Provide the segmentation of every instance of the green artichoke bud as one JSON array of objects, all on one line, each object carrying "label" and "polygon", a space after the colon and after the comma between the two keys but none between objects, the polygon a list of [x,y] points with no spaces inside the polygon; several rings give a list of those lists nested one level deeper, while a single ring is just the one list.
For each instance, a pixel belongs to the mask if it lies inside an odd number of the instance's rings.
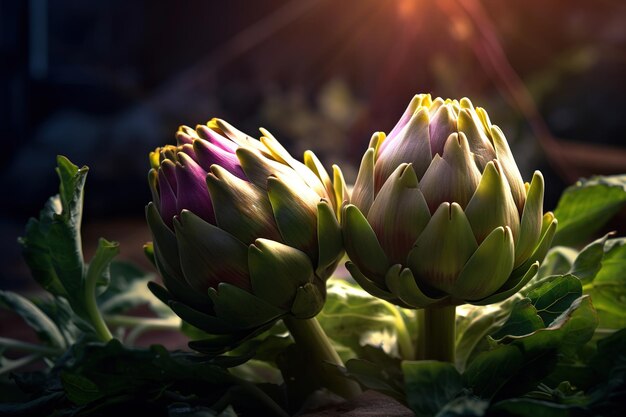
[{"label": "green artichoke bud", "polygon": [[550,245],[558,223],[551,212],[543,214],[544,184],[542,174],[536,170],[530,184],[524,184],[504,135],[496,125],[492,125],[484,109],[474,108],[469,99],[445,100],[421,94],[416,95],[399,121],[388,136],[380,132],[375,133],[363,158],[349,204],[343,208],[342,221],[345,249],[351,261],[346,265],[356,281],[371,294],[402,306],[416,308],[434,305],[487,304],[503,300],[516,292],[535,274]]},{"label": "green artichoke bud", "polygon": [[253,139],[222,120],[214,119],[194,130],[183,125],[176,134],[177,144],[158,148],[150,154],[149,182],[153,197],[146,210],[147,220],[152,233],[154,260],[167,290],[153,283],[150,288],[182,318],[193,325],[212,334],[233,335],[240,339],[269,326],[286,314],[299,318],[313,318],[321,309],[325,299],[325,283],[343,254],[341,231],[336,214],[347,196],[341,171],[335,167],[334,183],[313,153],[305,153],[305,164],[297,161],[265,129],[260,140]]}]

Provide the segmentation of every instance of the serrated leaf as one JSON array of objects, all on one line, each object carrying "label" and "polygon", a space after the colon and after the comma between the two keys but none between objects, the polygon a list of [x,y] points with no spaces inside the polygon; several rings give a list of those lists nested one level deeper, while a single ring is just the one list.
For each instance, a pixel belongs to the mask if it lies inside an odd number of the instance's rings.
[{"label": "serrated leaf", "polygon": [[[282,391],[270,384],[255,385],[236,377],[210,359],[188,352],[168,352],[163,346],[155,345],[148,348],[131,348],[124,346],[117,339],[106,343],[77,343],[57,363],[53,372],[15,376],[16,385],[26,396],[14,398],[15,403],[0,404],[0,414],[24,413],[19,415],[127,415],[161,415],[173,402],[186,403],[190,409],[210,408],[220,414],[230,403],[233,409],[246,415],[268,415],[286,417],[287,413],[280,407]],[[28,398],[42,398],[42,401],[28,401]]]},{"label": "serrated leaf", "polygon": [[589,297],[583,296],[574,301],[569,308],[553,321],[549,327],[540,329],[523,336],[507,336],[492,350],[483,352],[474,359],[463,374],[466,385],[482,398],[505,398],[522,394],[533,387],[551,372],[561,354],[570,357],[582,346],[590,340],[597,324],[597,318]]},{"label": "serrated leaf", "polygon": [[599,312],[601,328],[622,328],[626,322],[626,272],[626,238],[619,238],[609,239],[609,234],[585,246],[573,263],[570,273],[581,279],[584,293],[592,296],[594,305]]},{"label": "serrated leaf", "polygon": [[626,203],[626,175],[617,175],[615,176],[599,176],[581,180],[565,190],[558,203],[554,213],[559,222],[559,227],[554,239],[554,245],[561,245],[574,246],[586,242],[588,238],[610,220]]},{"label": "serrated leaf", "polygon": [[81,225],[83,200],[84,196],[84,186],[89,167],[84,166],[80,168],[72,163],[69,159],[63,156],[57,156],[57,166],[56,170],[60,180],[59,194],[63,209],[61,214],[75,231],[79,231]]},{"label": "serrated leaf", "polygon": [[84,186],[88,169],[87,167],[78,168],[65,157],[58,156],[56,170],[60,180],[59,195],[50,198],[42,210],[38,219],[31,219],[27,226],[25,236],[18,240],[22,246],[25,259],[34,277],[43,287],[54,295],[66,297],[76,312],[83,317],[87,314],[83,296],[85,268],[81,243],[80,229],[82,217]]}]

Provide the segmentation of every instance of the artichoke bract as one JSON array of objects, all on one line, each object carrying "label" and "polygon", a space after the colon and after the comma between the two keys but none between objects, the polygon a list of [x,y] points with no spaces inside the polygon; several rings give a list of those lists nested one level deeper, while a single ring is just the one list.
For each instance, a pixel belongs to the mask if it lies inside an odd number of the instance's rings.
[{"label": "artichoke bract", "polygon": [[334,182],[329,176],[313,153],[306,151],[304,164],[294,159],[270,133],[261,128],[263,136],[257,141],[220,119],[213,119],[205,125],[200,125],[193,129],[183,125],[176,134],[177,145],[164,146],[151,153],[149,179],[153,200],[146,208],[147,219],[153,238],[153,259],[167,289],[151,283],[151,290],[184,320],[208,333],[243,337],[270,325],[286,314],[300,319],[314,317],[321,309],[325,299],[325,283],[343,254],[341,231],[336,214],[347,196],[344,179],[338,167],[334,167]]},{"label": "artichoke bract", "polygon": [[416,308],[470,303],[480,305],[498,302],[514,294],[534,276],[549,247],[558,223],[551,212],[543,213],[544,180],[540,172],[535,172],[530,183],[524,184],[502,130],[491,123],[484,109],[473,106],[469,99],[454,100],[438,98],[432,100],[431,95],[421,94],[415,96],[397,124],[387,136],[380,132],[374,134],[362,161],[349,204],[343,208],[342,221],[345,248],[350,260],[347,267],[356,281],[371,294],[405,307]]}]

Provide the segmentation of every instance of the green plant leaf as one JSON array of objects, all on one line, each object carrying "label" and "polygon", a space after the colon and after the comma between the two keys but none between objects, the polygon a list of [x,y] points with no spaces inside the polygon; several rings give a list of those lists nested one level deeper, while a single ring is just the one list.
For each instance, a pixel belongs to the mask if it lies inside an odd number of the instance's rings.
[{"label": "green plant leaf", "polygon": [[81,405],[87,404],[93,401],[95,401],[103,397],[106,393],[99,389],[97,384],[91,380],[78,374],[67,372],[61,372],[61,381],[65,391],[69,399],[76,404]]},{"label": "green plant leaf", "polygon": [[479,306],[466,305],[457,307],[456,332],[455,363],[458,370],[462,372],[475,356],[482,351],[490,349],[487,340],[487,336],[495,332],[505,324],[511,312],[511,307],[518,299],[510,299],[502,303],[485,306]]},{"label": "green plant leaf", "polygon": [[568,417],[572,414],[571,406],[556,403],[547,401],[543,401],[526,398],[514,398],[499,402],[490,408],[490,412],[494,412],[497,415],[512,415],[522,417]]},{"label": "green plant leaf", "polygon": [[506,338],[524,336],[549,326],[559,316],[571,306],[574,301],[582,295],[580,280],[571,275],[556,275],[534,280],[517,295],[499,304],[495,304],[488,307],[463,306],[458,308],[460,313],[457,317],[457,330],[456,363],[459,370],[464,371],[467,366],[480,352],[490,350],[493,346],[493,341],[503,341],[507,344]]},{"label": "green plant leaf", "polygon": [[0,291],[0,305],[13,311],[21,317],[36,333],[39,339],[44,343],[50,346],[62,348],[66,348],[66,342],[63,335],[53,320],[32,302],[22,296],[12,292]]},{"label": "green plant leaf", "polygon": [[160,316],[172,316],[171,310],[151,293],[147,286],[148,282],[154,279],[154,274],[145,272],[132,263],[119,261],[112,261],[109,266],[109,273],[111,278],[109,284],[104,292],[98,296],[98,300],[99,308],[103,314],[119,314],[139,305],[147,305],[156,313]]},{"label": "green plant leaf", "polygon": [[96,343],[75,346],[69,354],[69,360],[60,365],[60,381],[64,392],[82,413],[98,410],[97,415],[108,414],[105,410],[112,411],[122,403],[125,410],[137,411],[162,410],[172,403],[172,399],[185,399],[191,403],[190,407],[216,404],[215,412],[221,412],[230,402],[235,409],[254,410],[261,414],[285,416],[284,411],[260,389],[229,374],[227,370],[212,361],[188,352],[168,352],[164,347],[156,345],[149,348],[127,348],[114,339],[106,344]]},{"label": "green plant leaf", "polygon": [[35,304],[54,322],[62,334],[68,345],[74,344],[86,333],[91,334],[92,330],[89,324],[75,314],[66,298],[61,297],[54,297],[34,300]]},{"label": "green plant leaf", "polygon": [[349,359],[346,363],[347,374],[366,388],[380,392],[393,398],[403,403],[407,403],[402,378],[401,361],[397,359],[391,359],[394,363],[390,365],[387,361],[383,362],[360,359]]},{"label": "green plant leaf", "polygon": [[572,248],[561,246],[557,246],[550,249],[550,250],[544,259],[537,273],[537,279],[539,279],[554,275],[560,275],[567,274],[570,270],[574,261],[578,255],[578,251]]},{"label": "green plant leaf", "polygon": [[417,415],[427,417],[434,416],[463,390],[463,379],[452,363],[433,361],[404,361],[402,364],[408,405]]},{"label": "green plant leaf", "polygon": [[589,297],[583,296],[576,300],[546,328],[539,329],[529,334],[520,336],[506,336],[491,350],[480,353],[469,365],[463,375],[466,385],[482,398],[507,398],[522,394],[534,386],[551,372],[560,356],[571,357],[582,346],[590,340],[597,325],[597,317]]},{"label": "green plant leaf", "polygon": [[618,175],[616,176],[599,176],[581,180],[565,190],[558,203],[554,213],[559,222],[558,230],[554,240],[555,245],[575,246],[585,242],[588,238],[605,224],[622,208],[626,205],[626,175]]},{"label": "green plant leaf", "polygon": [[494,339],[501,339],[507,336],[520,336],[528,334],[545,327],[544,322],[529,298],[525,298],[515,302],[508,318],[504,324],[495,332],[490,335]]},{"label": "green plant leaf", "polygon": [[600,319],[600,327],[617,329],[626,326],[626,280],[626,238],[611,238],[607,235],[587,245],[581,251],[573,262],[569,273],[581,279],[583,292],[592,296],[594,306],[598,311]]},{"label": "green plant leaf", "polygon": [[564,275],[557,277],[541,286],[530,291],[526,295],[531,301],[536,310],[536,314],[542,319],[547,327],[570,306],[572,302],[582,295],[582,286],[580,280],[572,275]]},{"label": "green plant leaf", "polygon": [[399,332],[408,333],[404,328],[405,322],[397,307],[372,296],[360,288],[341,279],[332,278],[328,281],[326,301],[322,312],[318,314],[317,318],[327,334],[333,340],[350,348],[357,354],[363,344],[374,344],[381,347],[388,352],[399,354],[398,337],[404,337]]},{"label": "green plant leaf", "polygon": [[480,417],[484,416],[489,405],[488,401],[479,398],[472,395],[463,395],[452,400],[443,407],[436,415],[436,417]]},{"label": "green plant leaf", "polygon": [[493,350],[481,353],[474,359],[465,371],[463,375],[465,385],[471,388],[475,394],[483,398],[490,399],[503,387],[522,370],[525,360],[523,353],[516,345],[502,345]]},{"label": "green plant leaf", "polygon": [[608,234],[586,245],[579,253],[577,257],[575,258],[571,267],[570,272],[581,280],[584,284],[591,283],[602,267],[602,262],[604,255],[604,248],[609,236]]},{"label": "green plant leaf", "polygon": [[601,267],[593,279],[591,283],[584,286],[584,291],[592,297],[595,307],[599,310],[618,319],[626,319],[626,238],[609,239],[604,246],[604,255],[601,262]]},{"label": "green plant leaf", "polygon": [[71,163],[67,158],[60,156],[57,159],[57,173],[60,179],[59,194],[49,199],[40,214],[39,219],[32,219],[27,223],[25,236],[19,239],[25,259],[35,279],[48,291],[57,296],[62,296],[67,298],[75,311],[82,316],[86,315],[83,297],[83,292],[85,267],[82,252],[80,232],[84,188],[88,167],[79,168]]},{"label": "green plant leaf", "polygon": [[85,285],[93,284],[95,289],[95,285],[108,286],[110,279],[109,266],[113,258],[119,254],[119,243],[107,241],[106,239],[100,238],[96,252],[88,266],[85,278]]},{"label": "green plant leaf", "polygon": [[87,166],[79,168],[63,156],[58,156],[56,170],[60,180],[59,194],[49,199],[40,214],[39,219],[30,219],[27,224],[25,236],[18,239],[22,247],[24,257],[36,281],[55,297],[66,299],[75,315],[75,326],[85,328],[87,332],[94,330],[96,335],[103,340],[108,340],[111,336],[102,319],[96,304],[97,286],[106,286],[110,279],[109,264],[119,250],[117,243],[101,239],[95,255],[88,266],[84,262],[80,229],[81,225],[85,182],[88,170]]}]

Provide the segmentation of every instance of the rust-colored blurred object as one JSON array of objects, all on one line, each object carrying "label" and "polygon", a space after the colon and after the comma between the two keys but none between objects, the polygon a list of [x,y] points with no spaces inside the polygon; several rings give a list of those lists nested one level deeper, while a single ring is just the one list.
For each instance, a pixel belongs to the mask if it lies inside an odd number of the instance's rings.
[{"label": "rust-colored blurred object", "polygon": [[553,161],[558,160],[562,166],[562,173],[569,182],[573,182],[582,177],[589,177],[593,175],[607,175],[626,172],[626,149],[604,145],[576,142],[554,139],[546,149],[548,157]]},{"label": "rust-colored blurred object", "polygon": [[449,17],[452,23],[452,30],[456,32],[458,40],[466,42],[474,52],[486,72],[491,75],[500,92],[510,105],[518,110],[526,119],[555,171],[568,183],[574,182],[581,177],[603,174],[614,174],[626,172],[626,150],[610,146],[568,141],[556,138],[552,135],[539,111],[533,98],[523,81],[511,65],[499,41],[497,31],[480,0],[445,0],[437,3]]}]

